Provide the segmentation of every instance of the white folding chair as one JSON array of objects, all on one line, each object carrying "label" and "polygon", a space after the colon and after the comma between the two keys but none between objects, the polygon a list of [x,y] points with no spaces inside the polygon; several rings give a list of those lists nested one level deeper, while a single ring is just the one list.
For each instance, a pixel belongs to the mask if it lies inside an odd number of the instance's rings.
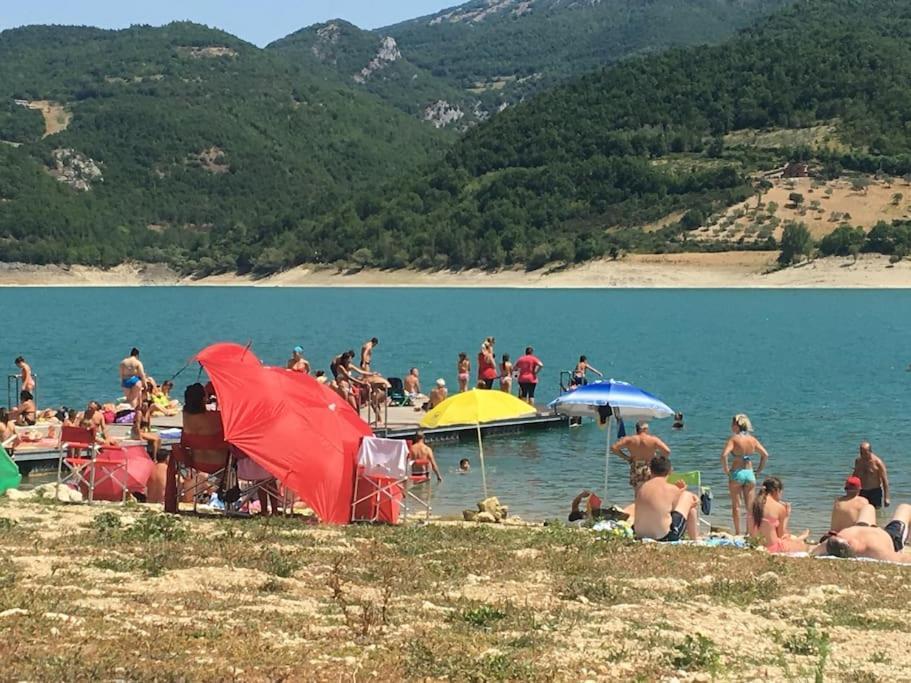
[{"label": "white folding chair", "polygon": [[407,444],[400,440],[365,437],[362,441],[359,451],[357,464],[358,470],[352,507],[352,521],[359,521],[397,523],[399,511],[403,513],[403,521],[407,521],[408,505],[409,500],[426,509],[429,516],[430,506],[411,491],[412,479]]}]

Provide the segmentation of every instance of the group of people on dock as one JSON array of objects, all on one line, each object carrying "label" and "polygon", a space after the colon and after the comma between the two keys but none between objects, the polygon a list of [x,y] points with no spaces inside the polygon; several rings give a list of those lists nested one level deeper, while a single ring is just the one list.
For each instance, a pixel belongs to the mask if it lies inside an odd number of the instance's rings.
[{"label": "group of people on dock", "polygon": [[[767,477],[756,491],[756,475],[761,473],[768,463],[769,453],[752,432],[752,424],[746,415],[740,414],[731,419],[731,434],[722,451],[721,467],[728,480],[735,535],[747,534],[756,538],[772,553],[809,553],[842,557],[861,557],[911,563],[911,556],[903,553],[911,520],[911,505],[899,505],[889,523],[881,529],[876,526],[876,510],[890,505],[888,472],[884,461],[874,453],[869,442],[861,442],[852,473],[845,482],[845,495],[837,498],[833,506],[829,531],[815,544],[809,541],[809,530],[795,537],[790,530],[791,505],[782,500],[783,480],[774,476]],[[659,438],[649,433],[647,422],[638,422],[635,434],[620,439],[611,446],[611,451],[629,464],[629,484],[634,491],[634,502],[620,513],[631,522],[638,537],[662,541],[680,541],[685,535],[694,541],[699,539],[698,512],[702,501],[680,481],[670,485],[668,478],[671,473],[670,448]],[[585,490],[572,502],[570,520],[605,517],[600,499]],[[587,513],[582,513],[579,508],[584,498],[588,498]],[[746,521],[741,518],[741,504],[746,514]],[[759,460],[755,469],[752,461]]]}]

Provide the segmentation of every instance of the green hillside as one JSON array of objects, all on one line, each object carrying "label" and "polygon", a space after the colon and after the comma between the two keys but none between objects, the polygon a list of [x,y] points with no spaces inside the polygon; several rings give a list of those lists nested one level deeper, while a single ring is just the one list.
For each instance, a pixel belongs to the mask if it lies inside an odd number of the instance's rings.
[{"label": "green hillside", "polygon": [[[161,28],[137,27],[122,31],[59,27],[33,27],[0,33],[0,141],[0,211],[0,261],[115,263],[131,258],[216,269],[274,268],[261,246],[346,200],[353,192],[373,187],[427,159],[441,145],[435,131],[371,96],[339,86],[225,33],[190,24],[174,24]],[[282,260],[302,249],[309,259],[314,255],[306,245],[286,244]]]},{"label": "green hillside", "polygon": [[495,112],[502,103],[512,103],[571,77],[576,77],[629,56],[678,46],[717,43],[773,11],[790,4],[789,0],[475,0],[454,8],[378,30],[380,34],[394,36],[404,54],[419,67],[477,96],[486,111]]},{"label": "green hillside", "polygon": [[323,73],[340,84],[355,89],[369,92],[411,115],[428,121],[440,128],[463,129],[476,121],[473,98],[463,90],[446,80],[433,76],[430,72],[415,65],[402,53],[394,39],[371,31],[365,31],[341,19],[303,29],[267,46],[268,50],[314,73]]},{"label": "green hillside", "polygon": [[[504,113],[466,135],[439,164],[388,192],[353,205],[345,217],[348,234],[363,235],[359,262],[377,265],[464,266],[540,265],[551,260],[573,262],[624,249],[732,248],[737,244],[688,244],[688,230],[700,226],[709,214],[753,195],[752,170],[776,167],[792,159],[814,157],[825,173],[837,175],[843,168],[902,175],[911,169],[911,1],[807,0],[721,46],[683,49],[628,62],[556,89]],[[833,125],[839,142],[831,151],[821,148],[726,146],[723,135],[745,129],[798,129],[824,122]],[[683,218],[646,230],[640,228],[676,212]]]}]

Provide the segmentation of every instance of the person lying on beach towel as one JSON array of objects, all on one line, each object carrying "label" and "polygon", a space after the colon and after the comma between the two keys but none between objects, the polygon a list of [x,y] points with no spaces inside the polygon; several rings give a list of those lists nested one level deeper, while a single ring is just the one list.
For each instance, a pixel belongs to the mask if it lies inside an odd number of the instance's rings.
[{"label": "person lying on beach towel", "polygon": [[785,553],[806,552],[808,548],[806,539],[809,535],[809,529],[799,537],[792,537],[787,529],[791,511],[790,504],[781,502],[783,484],[778,477],[767,477],[753,500],[750,510],[752,533],[761,537],[764,545],[770,553]]},{"label": "person lying on beach towel", "polygon": [[903,563],[911,563],[911,555],[903,552],[908,539],[908,529],[911,524],[911,505],[903,504],[898,506],[891,521],[883,528],[876,528],[875,523],[875,507],[867,506],[856,525],[831,533],[818,545],[809,552],[812,556],[830,556],[842,558],[866,558],[884,561]]},{"label": "person lying on beach towel", "polygon": [[696,495],[668,482],[668,477],[671,472],[671,461],[664,455],[655,455],[650,462],[651,478],[640,486],[636,492],[635,503],[635,519],[634,530],[637,538],[655,540],[665,542],[676,542],[681,540],[685,532],[690,540],[699,540],[697,510],[700,501]]}]

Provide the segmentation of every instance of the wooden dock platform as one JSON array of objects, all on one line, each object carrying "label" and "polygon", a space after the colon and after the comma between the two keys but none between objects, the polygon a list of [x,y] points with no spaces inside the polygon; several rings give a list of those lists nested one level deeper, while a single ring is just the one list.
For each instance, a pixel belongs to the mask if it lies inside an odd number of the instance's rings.
[{"label": "wooden dock platform", "polygon": [[[516,434],[524,432],[561,427],[566,427],[568,420],[565,416],[556,415],[545,409],[539,409],[538,414],[488,423],[480,425],[482,436],[505,434]],[[395,439],[411,439],[420,429],[419,423],[424,414],[411,407],[389,407],[386,426],[375,426],[374,430],[377,436]],[[431,443],[451,442],[476,439],[477,429],[476,425],[456,425],[423,430],[426,440]]]},{"label": "wooden dock platform", "polygon": [[[553,413],[540,407],[536,415],[498,421],[481,425],[482,436],[514,434],[567,426],[567,418]],[[10,454],[24,476],[32,472],[56,470],[59,454],[56,444],[38,443],[13,449]],[[420,429],[419,423],[424,413],[411,407],[389,407],[386,415],[387,425],[373,427],[376,436],[395,439],[411,439]],[[477,429],[476,425],[457,425],[423,430],[428,443],[441,443],[477,440]],[[182,425],[181,415],[169,417],[160,416],[153,418],[153,428],[160,430],[178,428]],[[129,440],[130,425],[108,425],[110,435],[119,440]],[[162,445],[166,448],[177,442],[165,440]]]}]

